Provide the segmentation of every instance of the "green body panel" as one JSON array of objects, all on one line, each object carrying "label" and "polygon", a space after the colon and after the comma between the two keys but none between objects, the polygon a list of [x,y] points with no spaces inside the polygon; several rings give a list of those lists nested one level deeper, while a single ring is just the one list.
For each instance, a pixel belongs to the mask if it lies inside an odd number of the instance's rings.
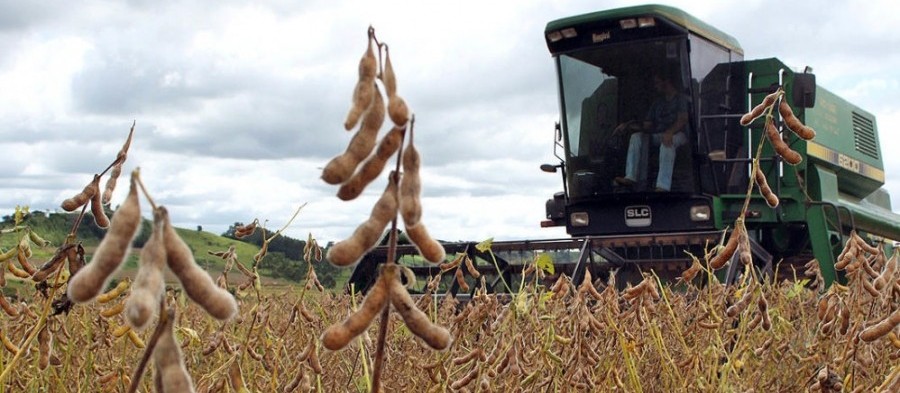
[{"label": "green body panel", "polygon": [[831,169],[837,173],[839,180],[839,190],[860,198],[866,197],[884,184],[884,168],[874,115],[852,104],[823,88],[817,87],[816,106],[806,110],[804,121],[809,126],[814,128],[817,132],[816,138],[809,145],[807,149],[810,161]]},{"label": "green body panel", "polygon": [[738,41],[733,37],[679,9],[673,7],[660,5],[642,5],[602,11],[564,18],[549,22],[545,30],[545,34],[566,28],[601,20],[629,18],[644,16],[662,17],[730,50],[742,55],[743,51]]}]

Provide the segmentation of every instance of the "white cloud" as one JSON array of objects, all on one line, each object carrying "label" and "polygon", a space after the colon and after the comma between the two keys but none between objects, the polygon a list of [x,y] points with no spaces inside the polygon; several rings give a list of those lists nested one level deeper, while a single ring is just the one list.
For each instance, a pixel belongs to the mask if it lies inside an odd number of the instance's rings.
[{"label": "white cloud", "polygon": [[[4,169],[0,206],[7,212],[19,203],[53,211],[61,199],[72,195],[112,160],[133,120],[137,120],[136,136],[126,168],[141,167],[142,175],[156,201],[169,206],[176,224],[221,232],[232,222],[268,218],[270,227],[280,227],[301,203],[309,203],[287,233],[302,238],[309,232],[327,241],[345,237],[366,218],[385,181],[379,178],[357,201],[343,202],[334,197],[336,189],[319,181],[321,167],[344,148],[351,135],[341,128],[370,23],[390,46],[401,92],[416,112],[416,140],[424,158],[425,220],[434,237],[451,240],[509,239],[563,237],[562,229],[539,229],[545,201],[562,188],[559,177],[538,171],[539,164],[556,161],[552,153],[553,122],[558,120],[555,73],[543,36],[544,25],[554,19],[635,2],[463,1],[455,2],[280,2],[263,5],[244,2],[88,2],[77,7],[0,3],[0,110]],[[893,29],[900,15],[891,2],[823,5],[813,1],[787,2],[756,0],[739,4],[707,0],[670,2],[738,38],[749,58],[779,57],[793,67],[814,66],[820,84],[876,114],[884,147],[900,142],[891,130],[900,129],[898,77],[900,43]],[[900,196],[900,161],[885,153],[888,186],[897,201]],[[123,198],[127,182],[122,181],[113,204]]]}]

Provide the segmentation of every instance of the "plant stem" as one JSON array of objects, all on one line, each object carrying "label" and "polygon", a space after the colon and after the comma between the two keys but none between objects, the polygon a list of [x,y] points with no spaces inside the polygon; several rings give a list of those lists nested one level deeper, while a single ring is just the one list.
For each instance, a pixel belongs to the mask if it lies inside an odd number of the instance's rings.
[{"label": "plant stem", "polygon": [[[389,324],[390,305],[386,305],[381,312],[380,319],[381,323],[379,327],[377,344],[373,368],[372,389],[373,393],[381,391],[381,377],[385,355],[384,350]],[[398,243],[397,228],[397,218],[396,215],[392,221],[389,233],[387,260],[385,264],[390,265],[395,264],[397,241]],[[403,138],[401,138],[401,142],[397,157],[396,169],[389,177],[389,182],[398,183],[400,166],[403,150]],[[410,128],[410,134],[412,134],[412,122],[415,122],[413,117]]]},{"label": "plant stem", "polygon": [[265,243],[269,243],[273,240],[289,227],[299,214],[302,209],[308,204],[305,202],[297,208],[291,218],[287,221],[283,227],[274,233],[271,237],[267,238],[263,237]]},{"label": "plant stem", "polygon": [[157,210],[157,206],[152,198],[148,192],[140,177],[140,168],[136,168],[132,173],[132,175],[135,179],[136,184],[137,183],[144,195],[153,210]]},{"label": "plant stem", "polygon": [[143,355],[137,367],[134,372],[131,382],[126,393],[132,393],[136,392],[143,375],[146,367],[158,341],[168,323],[168,319],[174,318],[175,311],[174,308],[166,309],[166,300],[164,298],[160,300],[160,315],[155,329],[147,345]]}]

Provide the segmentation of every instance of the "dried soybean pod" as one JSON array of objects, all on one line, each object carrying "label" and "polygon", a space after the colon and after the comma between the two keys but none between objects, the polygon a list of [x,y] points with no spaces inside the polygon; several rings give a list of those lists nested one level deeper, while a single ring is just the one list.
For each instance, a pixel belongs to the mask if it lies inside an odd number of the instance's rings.
[{"label": "dried soybean pod", "polygon": [[98,183],[98,192],[94,194],[91,200],[91,209],[95,222],[97,226],[104,229],[108,227],[110,223],[109,219],[106,214],[102,202]]},{"label": "dried soybean pod", "polygon": [[754,120],[759,117],[764,113],[765,109],[771,106],[782,92],[780,90],[773,93],[767,95],[761,103],[756,106],[749,112],[741,117],[740,122],[741,126],[747,126]]},{"label": "dried soybean pod", "polygon": [[410,132],[409,142],[403,154],[402,160],[403,174],[400,184],[400,212],[406,226],[416,226],[421,218],[422,208],[420,197],[421,191],[421,180],[419,172],[421,162],[421,158],[413,143],[413,134]]},{"label": "dried soybean pod", "polygon": [[9,303],[4,294],[0,293],[0,307],[11,317],[16,317],[19,315],[19,311],[15,308]]},{"label": "dried soybean pod", "polygon": [[163,235],[166,259],[169,269],[177,276],[189,298],[199,305],[209,314],[219,320],[228,320],[237,313],[237,303],[231,294],[225,290],[216,286],[210,275],[196,264],[191,249],[177,233],[171,224],[168,213],[165,207],[159,206],[153,216],[159,214],[164,228]]},{"label": "dried soybean pod", "polygon": [[304,371],[304,367],[301,365],[292,380],[288,384],[284,386],[282,392],[285,393],[290,393],[295,391],[299,385],[301,381],[306,375]]},{"label": "dried soybean pod", "polygon": [[381,174],[387,162],[399,148],[402,142],[405,128],[395,127],[386,134],[379,143],[377,148],[374,154],[369,156],[361,165],[358,171],[353,174],[346,182],[341,185],[337,194],[338,198],[345,201],[353,200],[361,194],[365,187]]},{"label": "dried soybean pod", "polygon": [[393,69],[391,60],[390,59],[389,49],[386,44],[384,47],[385,56],[384,69],[381,78],[383,82],[385,87],[386,93],[389,98],[396,95],[397,85],[396,76]]},{"label": "dried soybean pod", "polygon": [[[432,323],[428,318],[428,316],[416,307],[414,302],[406,289],[400,281],[397,272],[385,276],[390,279],[388,283],[390,291],[389,297],[394,308],[400,314],[409,330],[421,339],[432,348],[438,350],[446,349],[450,345],[451,337],[449,331],[441,326]],[[399,265],[385,265],[382,271],[391,270],[399,270]]]},{"label": "dried soybean pod", "polygon": [[323,369],[319,361],[318,356],[318,348],[316,345],[315,341],[310,341],[309,345],[311,348],[307,360],[308,363],[315,373],[320,375],[323,374]]},{"label": "dried soybean pod", "polygon": [[439,263],[445,260],[446,254],[443,246],[437,241],[431,237],[423,223],[420,222],[413,226],[405,226],[406,234],[411,243],[414,243],[420,254],[428,261],[432,263]]},{"label": "dried soybean pod", "polygon": [[222,344],[223,338],[223,332],[219,329],[212,337],[205,348],[201,351],[202,355],[207,356],[211,354]]},{"label": "dried soybean pod", "polygon": [[378,66],[374,51],[372,44],[374,40],[374,30],[371,26],[367,31],[368,41],[368,47],[360,60],[358,68],[358,73],[359,80],[374,80],[378,71]]},{"label": "dried soybean pod", "polygon": [[741,231],[739,240],[738,249],[735,251],[738,253],[739,259],[742,264],[747,266],[752,265],[752,255],[749,241],[748,236],[746,230]]},{"label": "dried soybean pod", "polygon": [[93,299],[106,284],[107,280],[127,256],[130,251],[132,242],[140,227],[141,220],[135,173],[132,173],[131,188],[126,199],[113,215],[109,230],[98,246],[90,263],[81,269],[71,278],[68,288],[68,297],[76,302],[84,302]]},{"label": "dried soybean pod", "polygon": [[763,330],[768,331],[771,329],[771,320],[768,313],[768,304],[764,294],[761,294],[757,302],[759,312],[762,317],[762,325]]},{"label": "dried soybean pod", "polygon": [[839,333],[842,335],[846,335],[849,329],[850,321],[850,310],[848,306],[844,304],[839,312]]},{"label": "dried soybean pod", "polygon": [[857,243],[850,241],[848,241],[844,251],[838,258],[835,264],[835,270],[844,270],[848,265],[848,264],[854,260],[859,249]]},{"label": "dried soybean pod", "polygon": [[479,367],[472,367],[467,373],[458,379],[451,383],[450,387],[454,390],[460,390],[464,388],[472,382],[476,378],[480,371]]},{"label": "dried soybean pod", "polygon": [[597,290],[594,286],[591,275],[590,269],[586,269],[584,274],[585,274],[582,282],[578,288],[578,293],[583,296],[585,293],[591,296],[596,300],[601,300],[602,296]]},{"label": "dried soybean pod", "polygon": [[113,329],[111,333],[113,336],[117,338],[125,336],[131,329],[127,324],[125,325],[118,326]]},{"label": "dried soybean pod", "polygon": [[50,242],[45,239],[44,239],[33,230],[29,228],[28,232],[28,236],[31,242],[35,243],[38,247],[45,247],[51,244],[50,243]]},{"label": "dried soybean pod", "polygon": [[110,172],[110,175],[107,181],[101,200],[103,205],[107,205],[109,204],[114,190],[117,183],[117,180],[121,173],[122,167],[127,158],[127,154],[133,137],[134,129],[136,122],[134,122],[131,128],[124,144],[118,153]]},{"label": "dried soybean pod", "polygon": [[374,81],[377,71],[377,62],[373,47],[372,31],[370,30],[367,49],[360,61],[359,66],[359,79],[353,93],[353,102],[344,124],[345,129],[348,131],[355,127],[361,116],[371,105],[373,100],[373,92]]},{"label": "dried soybean pod", "polygon": [[798,165],[802,160],[802,156],[797,152],[791,149],[783,139],[778,131],[775,127],[773,122],[767,122],[766,127],[766,135],[773,147],[776,153],[783,158],[786,163],[793,165]]},{"label": "dried soybean pod", "polygon": [[38,366],[40,370],[44,370],[49,366],[51,351],[52,337],[50,333],[47,325],[45,324],[39,332],[37,337],[39,344],[39,364]]},{"label": "dried soybean pod", "polygon": [[135,277],[131,292],[125,304],[126,312],[126,318],[131,326],[138,330],[143,329],[152,316],[156,313],[160,301],[165,291],[164,272],[167,257],[164,239],[164,231],[165,227],[163,215],[156,210],[154,214],[154,220],[152,232],[141,251],[139,262],[139,269]]},{"label": "dried soybean pod", "polygon": [[121,173],[122,167],[122,163],[118,163],[113,166],[110,172],[110,175],[107,181],[101,198],[101,202],[103,205],[107,205],[110,203],[115,187],[117,183],[117,180]]},{"label": "dried soybean pod", "polygon": [[831,296],[823,296],[818,300],[817,305],[817,316],[820,321],[824,319],[828,310]]},{"label": "dried soybean pod", "polygon": [[100,175],[94,175],[93,181],[86,186],[82,191],[74,196],[63,201],[61,207],[64,211],[70,212],[84,205],[91,200],[94,195],[99,192],[99,183]]},{"label": "dried soybean pod", "polygon": [[455,278],[460,291],[464,293],[468,293],[470,289],[469,285],[468,284],[465,280],[463,272],[461,268],[457,268],[455,274]]},{"label": "dried soybean pod", "polygon": [[900,308],[881,321],[876,324],[869,327],[862,331],[859,336],[864,342],[870,342],[887,334],[895,328],[900,322]]},{"label": "dried soybean pod", "polygon": [[357,124],[364,113],[371,108],[374,98],[374,84],[369,81],[359,81],[354,89],[351,109],[349,111],[344,124],[345,129],[348,131],[352,130]]},{"label": "dried soybean pod", "polygon": [[[25,258],[29,258],[33,257],[33,251],[31,247],[31,243],[28,237],[23,236],[20,240],[18,245],[20,252]],[[34,269],[32,266],[30,269]]]},{"label": "dried soybean pod", "polygon": [[743,229],[743,223],[736,223],[735,228],[724,248],[719,251],[714,257],[709,260],[708,266],[714,270],[722,268],[728,260],[730,260],[737,249],[739,243],[740,233]]},{"label": "dried soybean pod", "polygon": [[236,238],[240,239],[253,234],[258,226],[258,219],[254,219],[254,221],[250,224],[237,227],[234,232]]},{"label": "dried soybean pod", "polygon": [[398,208],[396,173],[392,172],[385,190],[381,197],[374,206],[368,219],[359,226],[349,238],[334,244],[328,251],[326,258],[333,264],[339,266],[348,266],[357,262],[366,252],[377,244],[389,222],[396,217]]},{"label": "dried soybean pod", "polygon": [[111,290],[102,294],[97,297],[97,302],[102,304],[107,303],[117,298],[129,288],[130,282],[126,279],[121,281]]},{"label": "dried soybean pod", "polygon": [[790,107],[785,100],[781,100],[779,107],[779,111],[786,126],[799,137],[805,140],[810,140],[814,138],[816,134],[814,129],[803,124],[795,115]]},{"label": "dried soybean pod", "polygon": [[8,262],[7,265],[7,270],[17,277],[20,278],[29,278],[33,275],[32,274],[15,266],[12,262]]},{"label": "dried soybean pod", "polygon": [[[382,270],[377,281],[369,291],[358,310],[349,316],[340,324],[334,324],[328,327],[322,335],[321,340],[325,348],[334,351],[344,348],[350,341],[364,331],[371,323],[374,319],[388,304],[390,292],[386,275],[387,270]],[[389,279],[396,280],[396,276]]]},{"label": "dried soybean pod", "polygon": [[370,155],[376,144],[378,133],[385,120],[385,108],[383,99],[379,89],[375,84],[374,101],[371,108],[367,111],[359,130],[353,137],[344,153],[332,159],[324,168],[321,177],[326,183],[334,185],[343,183],[351,176],[361,162]]},{"label": "dried soybean pod", "polygon": [[68,244],[59,247],[53,256],[36,271],[32,276],[32,280],[36,282],[44,281],[52,273],[59,269],[64,261],[66,260],[67,256],[71,250],[75,249],[75,244]]},{"label": "dried soybean pod", "polygon": [[[35,274],[37,271],[30,263],[27,259],[28,252],[24,246],[20,243],[18,247],[17,256],[17,260],[19,264],[29,276]],[[27,278],[26,276],[22,278]]]},{"label": "dried soybean pod", "polygon": [[481,274],[475,266],[473,260],[467,256],[465,256],[464,259],[465,265],[468,272],[472,277],[477,279],[481,277]]},{"label": "dried soybean pod", "polygon": [[153,353],[153,357],[162,387],[162,391],[169,393],[194,392],[192,380],[186,369],[183,358],[181,349],[174,336],[174,310],[169,309],[161,335],[160,335]]},{"label": "dried soybean pod", "polygon": [[81,243],[79,243],[73,246],[75,247],[69,249],[67,253],[68,267],[70,275],[70,278],[76,274],[85,264],[85,252],[84,248]]},{"label": "dried soybean pod", "polygon": [[389,52],[386,48],[385,52],[386,56],[385,67],[382,77],[388,97],[388,114],[394,124],[398,126],[404,126],[409,120],[409,110],[405,100],[396,93],[397,88],[396,83],[396,78],[389,55]]},{"label": "dried soybean pod", "polygon": [[405,125],[410,119],[410,111],[404,99],[396,94],[389,98],[387,112],[388,110],[388,115],[394,124],[399,127]]},{"label": "dried soybean pod", "polygon": [[687,282],[685,283],[692,281],[702,269],[702,265],[700,263],[698,258],[692,255],[691,255],[693,263],[689,268],[682,272],[681,277],[682,281]]},{"label": "dried soybean pod", "polygon": [[726,310],[726,315],[729,317],[734,317],[744,311],[749,304],[752,296],[752,290],[749,286],[744,289],[743,294],[739,301],[735,303]]},{"label": "dried soybean pod", "polygon": [[14,246],[9,249],[1,254],[0,255],[0,262],[4,262],[9,260],[13,257],[18,253],[18,246]]},{"label": "dried soybean pod", "polygon": [[125,302],[120,302],[109,308],[105,309],[100,312],[100,315],[105,318],[109,318],[119,314],[124,310],[125,306]]},{"label": "dried soybean pod", "polygon": [[451,361],[453,364],[458,366],[463,364],[468,363],[477,357],[483,357],[483,352],[480,347],[474,349],[470,351],[465,355],[454,358]]},{"label": "dried soybean pod", "polygon": [[765,174],[763,174],[761,170],[757,169],[754,173],[754,179],[759,189],[761,195],[765,198],[766,202],[769,207],[773,208],[777,207],[779,203],[779,199],[777,195],[773,192],[771,188],[768,184]]},{"label": "dried soybean pod", "polygon": [[894,278],[898,263],[898,258],[896,252],[888,261],[885,266],[881,274],[873,281],[873,285],[877,290],[881,290],[885,288]]},{"label": "dried soybean pod", "polygon": [[870,254],[880,254],[880,248],[869,244],[869,243],[855,232],[854,231],[851,235],[852,240],[862,249],[866,252]]},{"label": "dried soybean pod", "polygon": [[9,339],[3,332],[4,331],[0,331],[0,340],[4,346],[8,351],[14,355],[18,354],[19,350],[19,348],[11,341]]},{"label": "dried soybean pod", "polygon": [[141,349],[145,348],[146,345],[139,335],[133,330],[129,330],[127,333],[129,340],[136,348]]}]

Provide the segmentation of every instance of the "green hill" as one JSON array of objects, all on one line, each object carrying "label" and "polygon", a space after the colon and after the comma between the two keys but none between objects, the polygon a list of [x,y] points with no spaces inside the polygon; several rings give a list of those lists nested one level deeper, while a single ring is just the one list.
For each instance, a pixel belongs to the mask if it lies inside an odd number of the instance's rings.
[{"label": "green hill", "polygon": [[[52,256],[57,246],[63,243],[74,224],[77,214],[30,212],[16,227],[14,217],[6,215],[0,223],[0,253],[16,246],[28,227],[51,244],[43,248],[32,246],[33,255],[29,260],[36,268]],[[224,260],[208,253],[227,250],[233,244],[239,259],[245,266],[250,267],[254,256],[259,252],[261,242],[258,235],[244,241],[207,232],[180,228],[175,229],[192,250],[197,263],[215,277],[224,269]],[[304,242],[288,238],[282,241],[279,237],[276,248],[274,241],[270,246],[266,257],[260,266],[261,277],[264,283],[275,284],[288,284],[300,282],[305,275],[307,264],[300,259]],[[91,216],[87,214],[79,227],[77,238],[85,247],[89,259],[91,254],[107,231],[95,225]],[[123,265],[116,277],[133,276],[137,271],[140,248],[146,241],[151,231],[151,222],[145,219],[142,223],[142,227],[133,244],[134,249]],[[315,264],[317,273],[325,286],[335,286],[335,274],[345,275],[350,273],[337,272],[326,262]],[[241,281],[244,277],[234,268],[229,276],[230,280]],[[283,245],[290,244],[290,250]]]}]

